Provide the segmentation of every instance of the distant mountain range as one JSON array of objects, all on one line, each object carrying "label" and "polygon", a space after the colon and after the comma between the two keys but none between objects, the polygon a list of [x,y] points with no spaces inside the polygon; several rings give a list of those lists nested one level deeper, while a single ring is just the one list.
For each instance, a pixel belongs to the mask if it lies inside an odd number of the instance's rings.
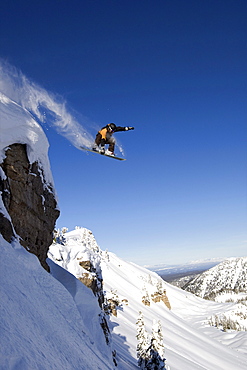
[{"label": "distant mountain range", "polygon": [[223,292],[233,292],[238,293],[243,292],[247,293],[247,257],[240,257],[236,258],[231,258],[227,259],[219,264],[200,274],[190,281],[181,288],[203,298],[212,299],[219,294]]},{"label": "distant mountain range", "polygon": [[203,260],[192,261],[184,264],[170,265],[165,264],[153,265],[147,265],[144,267],[156,273],[160,276],[166,281],[170,282],[176,279],[182,278],[186,276],[196,275],[201,273],[217,265],[227,258],[215,258]]}]

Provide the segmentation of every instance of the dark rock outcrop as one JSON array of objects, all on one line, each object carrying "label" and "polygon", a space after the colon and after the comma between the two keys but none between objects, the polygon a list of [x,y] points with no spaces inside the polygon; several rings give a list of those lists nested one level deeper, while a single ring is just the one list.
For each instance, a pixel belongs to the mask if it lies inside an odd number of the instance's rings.
[{"label": "dark rock outcrop", "polygon": [[103,285],[103,281],[101,275],[101,268],[98,272],[94,267],[90,260],[83,261],[79,261],[79,265],[85,270],[89,272],[83,272],[80,277],[77,278],[82,282],[82,283],[93,291],[94,295],[98,297],[98,301],[101,308],[103,305],[104,300]]},{"label": "dark rock outcrop", "polygon": [[0,232],[7,241],[17,234],[20,238],[20,244],[30,252],[35,254],[39,259],[42,266],[49,272],[49,268],[46,262],[48,248],[51,244],[53,239],[53,232],[56,220],[59,216],[59,212],[53,190],[50,184],[45,183],[43,171],[39,166],[37,162],[30,164],[27,156],[26,145],[20,144],[12,144],[6,151],[6,158],[0,165],[5,175],[3,179],[0,179],[0,189],[2,196],[3,203],[9,215],[11,220],[0,214]]}]

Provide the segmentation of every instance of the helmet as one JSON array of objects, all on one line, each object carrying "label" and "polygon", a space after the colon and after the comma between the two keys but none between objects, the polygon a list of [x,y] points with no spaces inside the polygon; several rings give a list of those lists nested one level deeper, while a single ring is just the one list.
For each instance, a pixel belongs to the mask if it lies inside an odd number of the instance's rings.
[{"label": "helmet", "polygon": [[110,131],[114,131],[116,129],[116,125],[114,123],[110,123],[111,124],[108,124],[109,129],[110,127]]}]

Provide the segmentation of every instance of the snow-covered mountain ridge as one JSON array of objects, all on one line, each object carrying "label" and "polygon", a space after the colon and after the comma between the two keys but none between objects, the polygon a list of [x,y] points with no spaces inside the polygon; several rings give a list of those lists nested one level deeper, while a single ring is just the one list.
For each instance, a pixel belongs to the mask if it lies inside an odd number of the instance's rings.
[{"label": "snow-covered mountain ridge", "polygon": [[[166,368],[171,370],[216,369],[244,369],[246,360],[244,353],[247,353],[246,343],[247,339],[247,332],[238,332],[224,333],[208,325],[210,318],[215,315],[226,315],[230,316],[237,312],[239,306],[232,303],[218,303],[203,300],[187,292],[181,290],[163,281],[157,274],[137,265],[122,260],[112,253],[100,250],[92,233],[82,227],[64,234],[63,244],[54,244],[50,247],[49,258],[78,277],[84,272],[80,262],[90,260],[96,271],[102,275],[104,294],[107,299],[112,299],[118,302],[116,317],[111,314],[109,325],[112,331],[112,349],[115,351],[119,369],[132,369],[137,368],[137,355],[136,351],[137,345],[137,322],[140,310],[143,315],[146,331],[151,335],[154,322],[160,322],[164,339]],[[162,301],[155,303],[151,296],[159,289],[166,291],[171,308],[170,310]],[[143,296],[149,300],[149,305],[143,304]]]},{"label": "snow-covered mountain ridge", "polygon": [[182,288],[187,291],[191,292],[203,298],[211,299],[216,297],[218,294],[233,292],[237,293],[241,292],[243,293],[247,293],[247,257],[239,257],[237,258],[231,258],[227,259],[214,267],[204,272],[188,283]]}]

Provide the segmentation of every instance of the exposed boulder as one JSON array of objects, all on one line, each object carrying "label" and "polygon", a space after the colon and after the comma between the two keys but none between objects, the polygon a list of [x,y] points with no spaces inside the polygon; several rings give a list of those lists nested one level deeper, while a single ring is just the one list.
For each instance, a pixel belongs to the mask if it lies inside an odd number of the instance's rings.
[{"label": "exposed boulder", "polygon": [[159,292],[159,291],[154,293],[154,294],[151,295],[152,300],[156,303],[162,301],[170,311],[171,307],[171,306],[168,298],[166,292],[166,290],[163,290],[163,292]]},{"label": "exposed boulder", "polygon": [[[168,298],[166,292],[166,291],[164,288],[163,290],[159,289],[160,290],[156,291],[152,294],[151,293],[151,298],[154,303],[157,303],[162,301],[170,311],[171,307],[171,306]],[[151,303],[149,294],[146,291],[146,293],[142,298],[142,303],[147,306],[150,306]]]},{"label": "exposed boulder", "polygon": [[96,295],[97,291],[98,291],[97,286],[97,280],[96,276],[93,275],[89,273],[85,272],[86,273],[82,273],[82,274],[78,279],[86,286],[92,290],[95,295]]},{"label": "exposed boulder", "polygon": [[1,214],[0,232],[7,241],[10,241],[11,237],[17,234],[20,238],[20,244],[30,252],[35,254],[39,259],[42,266],[48,271],[50,270],[46,262],[48,249],[52,242],[53,238],[53,232],[56,220],[59,216],[59,212],[53,190],[50,185],[45,183],[44,176],[42,169],[37,162],[30,164],[28,158],[26,145],[22,144],[13,144],[8,147],[5,153],[6,157],[0,165],[4,174],[0,180],[0,188],[3,204],[11,219],[8,219],[5,214]]},{"label": "exposed boulder", "polygon": [[83,268],[87,272],[83,271],[78,277],[78,278],[85,286],[89,287],[98,298],[98,301],[101,308],[102,306],[104,301],[103,286],[103,282],[101,274],[101,270],[99,267],[99,271],[94,267],[92,262],[89,260],[80,260],[79,258],[79,266]]}]

